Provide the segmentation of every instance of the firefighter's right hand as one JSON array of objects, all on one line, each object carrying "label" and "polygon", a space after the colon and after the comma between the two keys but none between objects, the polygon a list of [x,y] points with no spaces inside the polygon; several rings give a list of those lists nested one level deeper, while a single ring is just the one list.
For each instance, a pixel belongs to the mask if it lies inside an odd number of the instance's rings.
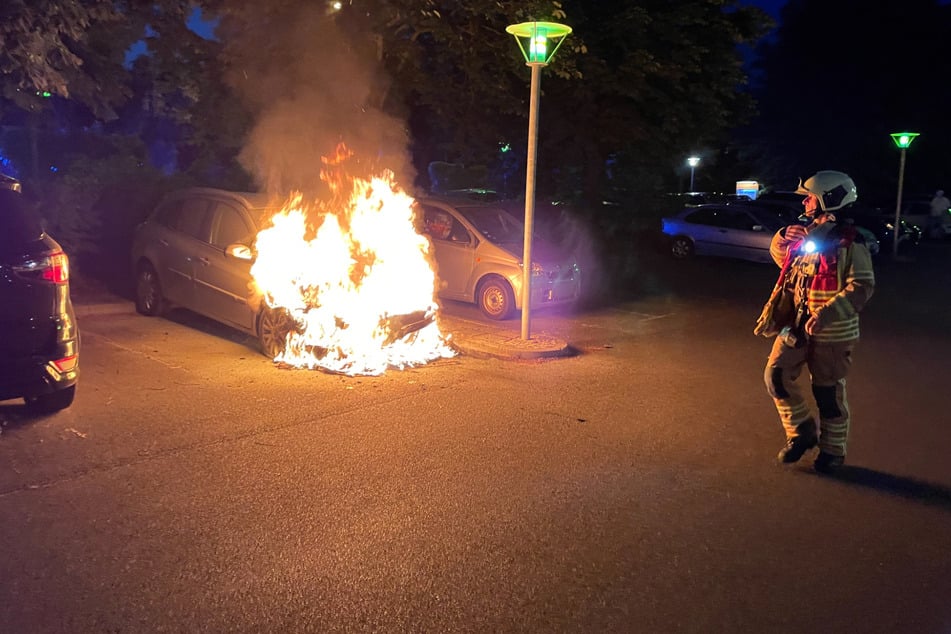
[{"label": "firefighter's right hand", "polygon": [[806,228],[797,224],[786,226],[784,233],[784,238],[788,241],[798,241],[804,239],[807,234]]}]

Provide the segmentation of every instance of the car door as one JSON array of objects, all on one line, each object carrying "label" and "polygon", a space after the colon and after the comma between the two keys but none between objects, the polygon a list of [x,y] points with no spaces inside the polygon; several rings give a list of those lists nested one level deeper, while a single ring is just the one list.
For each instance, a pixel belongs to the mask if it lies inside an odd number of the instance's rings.
[{"label": "car door", "polygon": [[209,203],[207,199],[190,196],[170,201],[156,211],[151,229],[156,234],[149,239],[154,252],[152,257],[156,264],[162,285],[163,293],[170,302],[191,309],[194,302],[194,280],[195,268],[194,253],[200,246],[208,230],[210,219]]},{"label": "car door", "polygon": [[212,204],[210,229],[207,241],[202,244],[195,260],[195,301],[198,311],[214,319],[250,332],[254,327],[254,315],[249,302],[251,295],[251,262],[226,255],[225,250],[228,245],[238,242],[249,244],[256,233],[248,213],[240,206],[230,201],[215,200]]},{"label": "car door", "polygon": [[697,207],[695,212],[687,214],[684,218],[684,222],[688,225],[685,232],[693,239],[695,252],[699,255],[720,255],[722,250],[722,243],[726,229],[723,219],[719,216],[720,208],[712,206]]},{"label": "car door", "polygon": [[745,209],[735,208],[724,209],[720,215],[726,227],[722,245],[722,252],[724,256],[754,261],[772,262],[769,249],[773,233],[755,216]]},{"label": "car door", "polygon": [[422,204],[423,224],[423,232],[431,237],[437,269],[437,275],[439,286],[438,295],[452,299],[467,299],[467,291],[469,280],[472,275],[475,258],[475,239],[460,221],[450,210],[432,205]]}]

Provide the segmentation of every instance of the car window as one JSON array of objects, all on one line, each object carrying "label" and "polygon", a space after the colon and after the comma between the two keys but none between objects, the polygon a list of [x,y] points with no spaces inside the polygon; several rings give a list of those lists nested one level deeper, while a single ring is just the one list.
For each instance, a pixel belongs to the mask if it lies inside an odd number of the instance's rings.
[{"label": "car window", "polygon": [[223,249],[229,245],[238,242],[247,243],[253,236],[253,229],[245,219],[244,215],[236,208],[226,203],[217,202],[213,211],[214,219],[211,236],[211,244]]},{"label": "car window", "polygon": [[181,212],[181,208],[184,201],[181,199],[173,199],[162,203],[156,210],[152,217],[153,221],[169,228],[175,228],[177,224]]},{"label": "car window", "polygon": [[728,220],[722,216],[720,209],[700,209],[685,216],[684,220],[689,223],[694,224],[700,224],[709,226],[724,227],[730,226]]},{"label": "car window", "polygon": [[444,241],[469,243],[470,239],[469,233],[463,225],[449,213],[441,209],[423,205],[423,231],[434,239]]},{"label": "car window", "polygon": [[488,240],[498,243],[522,242],[524,233],[523,224],[503,208],[489,207],[459,207],[458,211]]},{"label": "car window", "polygon": [[745,211],[739,210],[727,210],[720,213],[729,227],[737,230],[752,231],[754,226],[761,224]]},{"label": "car window", "polygon": [[25,202],[22,194],[11,189],[0,189],[0,249],[6,251],[15,246],[39,239],[43,233],[42,225],[39,219]]},{"label": "car window", "polygon": [[176,230],[203,241],[208,242],[210,237],[211,219],[209,211],[210,200],[200,197],[189,197],[173,200],[163,204],[155,213],[154,220],[172,229]]},{"label": "car window", "polygon": [[190,236],[206,242],[210,241],[211,216],[210,211],[210,201],[200,197],[193,197],[185,200],[179,212],[175,228]]}]

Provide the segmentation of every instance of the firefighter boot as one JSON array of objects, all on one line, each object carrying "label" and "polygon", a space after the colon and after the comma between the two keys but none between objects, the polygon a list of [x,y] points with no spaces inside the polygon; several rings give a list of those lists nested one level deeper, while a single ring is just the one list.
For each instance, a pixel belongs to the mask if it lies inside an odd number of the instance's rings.
[{"label": "firefighter boot", "polygon": [[834,474],[844,463],[844,456],[835,455],[822,451],[820,451],[813,465],[815,471],[822,474],[829,475]]},{"label": "firefighter boot", "polygon": [[798,425],[797,424],[795,436],[788,437],[785,445],[780,451],[776,459],[782,463],[794,463],[800,460],[804,453],[808,450],[816,446],[818,440],[815,428],[815,424],[812,420]]}]

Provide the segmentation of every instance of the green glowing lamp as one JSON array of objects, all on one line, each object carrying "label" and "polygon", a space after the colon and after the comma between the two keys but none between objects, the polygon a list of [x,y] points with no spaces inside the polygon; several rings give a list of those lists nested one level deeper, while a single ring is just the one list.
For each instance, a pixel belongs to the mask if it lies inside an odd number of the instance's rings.
[{"label": "green glowing lamp", "polygon": [[506,27],[506,32],[514,36],[526,61],[527,65],[536,65],[543,66],[547,65],[572,29],[566,25],[550,22],[526,22]]},{"label": "green glowing lamp", "polygon": [[903,149],[908,148],[916,137],[920,135],[919,133],[911,132],[901,132],[897,133],[891,133],[890,135],[898,148]]}]

